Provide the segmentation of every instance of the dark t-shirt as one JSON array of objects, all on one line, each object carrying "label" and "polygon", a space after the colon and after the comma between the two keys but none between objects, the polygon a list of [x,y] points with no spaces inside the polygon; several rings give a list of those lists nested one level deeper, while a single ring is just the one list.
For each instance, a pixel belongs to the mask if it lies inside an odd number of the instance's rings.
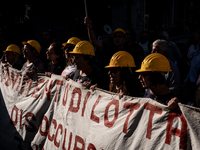
[{"label": "dark t-shirt", "polygon": [[57,75],[61,75],[61,74],[63,70],[63,68],[61,64],[60,63],[54,64],[51,63],[53,62],[49,62],[48,65],[47,72],[49,72],[53,73]]},{"label": "dark t-shirt", "polygon": [[46,70],[44,63],[39,59],[36,60],[36,61],[28,65],[27,66],[27,62],[25,62],[21,70],[22,71],[30,71],[34,69],[36,72],[37,73],[44,73]]},{"label": "dark t-shirt", "polygon": [[144,98],[150,98],[154,100],[155,100],[155,97],[157,101],[165,105],[167,105],[167,104],[172,98],[176,97],[174,93],[173,92],[172,90],[169,94],[163,95],[155,95],[150,93],[150,89],[146,89],[148,90],[145,92]]},{"label": "dark t-shirt", "polygon": [[80,74],[80,70],[77,69],[74,73],[74,75],[73,79],[75,82],[84,83],[85,81],[90,82],[91,82],[93,86],[95,84],[97,83],[99,88],[102,88],[103,86],[103,81],[100,82],[101,76],[101,72],[95,68],[93,68],[92,73],[87,76],[81,76]]}]

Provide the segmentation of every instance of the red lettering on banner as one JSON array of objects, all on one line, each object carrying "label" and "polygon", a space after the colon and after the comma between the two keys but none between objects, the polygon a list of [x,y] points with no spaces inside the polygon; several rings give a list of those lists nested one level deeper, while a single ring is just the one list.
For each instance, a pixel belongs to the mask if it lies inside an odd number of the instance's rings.
[{"label": "red lettering on banner", "polygon": [[[40,129],[40,134],[43,136],[47,136],[49,131],[49,125],[48,118],[45,116],[44,116],[41,122]],[[42,131],[42,127],[44,121],[45,123],[45,131]]]},{"label": "red lettering on banner", "polygon": [[59,129],[61,130],[60,133],[62,136],[63,129],[61,124],[59,124],[55,135],[54,143],[57,148],[59,148],[60,144],[60,139],[58,143],[57,141],[57,137]]},{"label": "red lettering on banner", "polygon": [[64,139],[62,147],[63,150],[66,150],[65,145],[66,137],[67,129],[65,127],[64,138]]},{"label": "red lettering on banner", "polygon": [[87,148],[87,150],[96,150],[96,147],[91,143],[90,142]]},{"label": "red lettering on banner", "polygon": [[[84,141],[81,137],[76,135],[75,139],[74,150],[85,150],[85,145]],[[77,145],[77,143],[80,143],[82,146],[80,149]]]},{"label": "red lettering on banner", "polygon": [[147,138],[151,139],[151,135],[152,127],[153,117],[155,113],[158,114],[162,114],[162,109],[156,106],[149,103],[145,103],[144,105],[144,109],[146,109],[150,111],[148,125],[147,129],[147,133],[146,138]]},{"label": "red lettering on banner", "polygon": [[38,94],[35,94],[36,91],[39,91],[40,88],[38,87],[38,83],[44,83],[45,81],[45,79],[39,79],[37,80],[36,80],[34,89],[32,93],[31,97],[36,98],[38,97]]},{"label": "red lettering on banner", "polygon": [[26,96],[28,96],[31,89],[32,83],[32,79],[30,79],[26,82],[29,83],[30,83],[29,86]]},{"label": "red lettering on banner", "polygon": [[48,134],[48,139],[51,141],[55,140],[54,139],[54,134],[52,134],[52,137],[50,134],[51,128],[54,123],[54,129],[56,129],[57,125],[57,123],[55,119],[52,119],[52,120]]},{"label": "red lettering on banner", "polygon": [[[63,106],[65,106],[67,101],[68,94],[68,90],[69,84],[68,82],[67,85],[66,85],[64,94],[63,99]],[[67,89],[67,93],[66,91]],[[65,95],[66,95],[66,96],[65,97]]]},{"label": "red lettering on banner", "polygon": [[[177,113],[169,113],[168,116],[168,122],[166,132],[167,132],[166,134],[166,138],[165,143],[169,145],[170,145],[171,141],[171,136],[174,135],[180,137],[180,149],[186,149],[187,145],[187,123],[182,113],[181,114],[181,115]],[[173,128],[172,126],[173,124],[173,120],[177,117],[179,117],[181,121],[182,125],[181,130],[177,128]]]},{"label": "red lettering on banner", "polygon": [[30,82],[31,84],[33,83],[29,81],[33,79],[28,79],[26,76],[23,78],[22,85],[20,93],[21,95],[23,93],[25,86],[25,84]]},{"label": "red lettering on banner", "polygon": [[84,115],[86,104],[89,97],[91,93],[92,92],[88,91],[85,97],[84,104],[83,102],[83,107],[81,116],[83,117]]},{"label": "red lettering on banner", "polygon": [[49,80],[47,80],[45,87],[41,96],[41,100],[42,99],[45,91],[46,91],[47,99],[49,102],[51,99],[51,92],[53,80],[52,79],[49,86],[49,90],[48,91],[47,87]]},{"label": "red lettering on banner", "polygon": [[[81,95],[81,89],[76,87],[73,91],[72,94],[72,98],[71,99],[69,111],[77,113],[75,112],[78,112],[80,106],[81,98],[82,93]],[[77,107],[75,107],[73,106],[75,94],[77,93],[78,94],[78,98]]]},{"label": "red lettering on banner", "polygon": [[56,80],[56,83],[58,86],[55,96],[55,102],[57,102],[58,93],[61,86],[62,84],[63,86],[63,81],[61,80]]},{"label": "red lettering on banner", "polygon": [[12,69],[11,75],[11,79],[13,84],[12,85],[12,89],[13,89],[15,84],[16,84],[17,79],[19,78],[19,74],[17,72],[16,77],[14,80],[15,75],[13,70]]},{"label": "red lettering on banner", "polygon": [[21,81],[22,75],[20,74],[18,85],[16,89],[16,91],[18,91]]},{"label": "red lettering on banner", "polygon": [[124,124],[123,131],[126,135],[127,131],[127,128],[129,119],[135,109],[136,111],[140,106],[140,104],[138,103],[133,103],[125,102],[123,107],[131,110],[130,111],[130,112],[126,119],[125,123]]},{"label": "red lettering on banner", "polygon": [[[109,128],[113,126],[115,122],[118,118],[119,105],[119,101],[115,99],[110,102],[109,103],[106,107],[105,111],[104,120],[104,125]],[[111,105],[114,105],[115,107],[114,119],[111,121],[109,121],[108,116],[108,112]]]},{"label": "red lettering on banner", "polygon": [[[16,127],[18,120],[18,118],[17,120],[18,116],[18,113],[19,109],[15,106],[14,106],[11,113],[11,120]],[[13,115],[15,111],[15,120],[13,120]]]},{"label": "red lettering on banner", "polygon": [[72,132],[70,132],[69,145],[68,143],[69,147],[68,145],[68,150],[70,150],[71,146],[72,138]]},{"label": "red lettering on banner", "polygon": [[99,95],[98,98],[93,106],[90,119],[98,123],[99,123],[99,117],[95,116],[94,114],[94,110],[98,104],[101,98],[101,95]]},{"label": "red lettering on banner", "polygon": [[36,121],[36,118],[33,113],[29,112],[27,114],[26,112],[25,119],[31,127],[31,128],[27,125],[25,123],[25,127],[27,131],[34,132],[36,131],[36,129],[35,125],[31,122],[30,122],[29,118],[30,116],[32,120]]},{"label": "red lettering on banner", "polygon": [[6,86],[9,86],[10,80],[10,75],[9,70],[7,70],[8,78],[6,82],[5,83]]},{"label": "red lettering on banner", "polygon": [[20,129],[22,129],[22,120],[23,110],[20,110],[21,114],[20,115]]}]

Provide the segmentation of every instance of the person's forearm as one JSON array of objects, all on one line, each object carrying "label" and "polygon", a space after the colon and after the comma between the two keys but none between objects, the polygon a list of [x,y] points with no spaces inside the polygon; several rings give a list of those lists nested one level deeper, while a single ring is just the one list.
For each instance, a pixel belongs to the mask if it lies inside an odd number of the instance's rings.
[{"label": "person's forearm", "polygon": [[103,45],[102,47],[102,42],[98,40],[94,32],[93,27],[87,27],[88,32],[88,36],[92,44],[97,47],[101,50],[102,50],[102,49]]}]

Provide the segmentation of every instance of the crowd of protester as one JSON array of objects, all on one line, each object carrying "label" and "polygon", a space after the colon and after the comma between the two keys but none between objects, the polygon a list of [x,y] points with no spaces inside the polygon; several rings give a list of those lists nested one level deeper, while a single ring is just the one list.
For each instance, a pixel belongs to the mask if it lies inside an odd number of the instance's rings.
[{"label": "crowd of protester", "polygon": [[[7,66],[20,70],[30,77],[36,73],[44,73],[47,77],[51,77],[52,74],[60,75],[67,79],[71,79],[82,84],[89,89],[90,87],[93,91],[96,87],[113,92],[118,93],[120,100],[125,95],[136,97],[143,97],[150,98],[166,105],[171,108],[175,108],[179,102],[185,104],[200,107],[200,57],[200,53],[199,49],[200,45],[200,29],[195,29],[191,36],[191,43],[187,50],[187,55],[183,55],[178,47],[174,42],[170,41],[168,33],[164,31],[160,32],[155,39],[151,39],[148,31],[141,32],[141,40],[137,42],[135,40],[135,32],[129,28],[123,29],[118,27],[112,34],[112,39],[110,39],[100,41],[94,33],[92,21],[86,16],[84,23],[87,29],[90,42],[82,40],[75,36],[68,39],[66,43],[59,42],[54,38],[47,35],[51,32],[47,30],[43,32],[43,44],[33,39],[26,41],[22,41],[22,45],[9,44],[1,53],[2,53],[1,61]],[[98,58],[94,56],[98,54]]]}]

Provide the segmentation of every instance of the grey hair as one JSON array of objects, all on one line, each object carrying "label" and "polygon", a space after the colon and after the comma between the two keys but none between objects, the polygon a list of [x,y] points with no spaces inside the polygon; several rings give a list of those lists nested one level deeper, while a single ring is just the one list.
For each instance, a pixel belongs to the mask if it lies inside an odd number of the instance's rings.
[{"label": "grey hair", "polygon": [[159,39],[155,41],[154,40],[153,45],[159,45],[160,49],[162,54],[166,53],[167,54],[169,50],[170,49],[169,44],[166,40]]}]

